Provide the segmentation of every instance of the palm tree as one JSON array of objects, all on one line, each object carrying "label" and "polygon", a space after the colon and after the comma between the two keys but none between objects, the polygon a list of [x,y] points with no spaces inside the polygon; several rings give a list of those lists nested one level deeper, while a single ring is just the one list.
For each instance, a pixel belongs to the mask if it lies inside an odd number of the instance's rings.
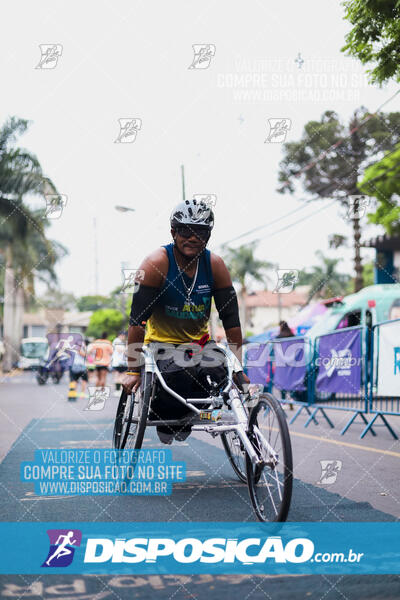
[{"label": "palm tree", "polygon": [[351,279],[350,275],[342,274],[337,271],[337,265],[343,259],[332,259],[327,257],[319,250],[315,253],[320,261],[320,264],[312,267],[310,271],[300,271],[297,285],[310,285],[310,289],[306,305],[309,303],[314,296],[321,298],[327,298],[345,294]]},{"label": "palm tree", "polygon": [[240,317],[243,333],[246,334],[248,318],[248,314],[246,306],[247,288],[247,280],[252,279],[258,281],[262,281],[269,278],[266,276],[265,271],[276,266],[272,263],[256,259],[254,254],[258,241],[254,242],[234,248],[225,247],[225,254],[224,258],[231,275],[233,281],[239,283],[240,287],[239,297],[240,311]]},{"label": "palm tree", "polygon": [[18,283],[16,276],[16,268],[25,269],[24,281],[28,278],[27,267],[33,265],[26,260],[27,254],[19,261],[14,258],[14,253],[18,251],[19,244],[25,244],[26,250],[29,238],[42,239],[42,244],[46,244],[45,240],[43,214],[36,214],[24,205],[23,198],[26,194],[33,194],[43,196],[47,193],[57,194],[57,190],[49,178],[45,177],[39,162],[36,156],[23,149],[14,146],[18,137],[28,129],[28,121],[14,117],[10,117],[0,130],[0,249],[4,258],[4,311],[3,315],[5,354],[3,364],[4,371],[10,370],[18,352],[19,341],[21,332],[18,330],[22,303],[23,289]]}]

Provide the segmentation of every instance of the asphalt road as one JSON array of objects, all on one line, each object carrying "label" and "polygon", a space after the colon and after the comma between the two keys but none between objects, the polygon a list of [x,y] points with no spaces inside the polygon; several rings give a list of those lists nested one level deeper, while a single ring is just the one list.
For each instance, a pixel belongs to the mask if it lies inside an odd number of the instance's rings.
[{"label": "asphalt road", "polygon": [[[0,516],[3,521],[255,521],[248,495],[247,487],[238,481],[228,462],[219,440],[199,432],[193,433],[186,441],[172,445],[173,459],[187,462],[187,480],[175,485],[171,497],[80,497],[43,497],[34,495],[32,484],[19,482],[19,462],[33,459],[34,450],[38,448],[111,448],[111,435],[118,398],[110,398],[103,411],[86,411],[87,400],[66,401],[67,383],[39,387],[29,373],[1,380],[0,386],[1,403],[0,444]],[[343,437],[338,434],[349,415],[345,413],[330,411],[336,427],[331,429],[321,421],[304,429],[305,417],[301,416],[290,429],[293,448],[295,481],[289,521],[397,521],[400,514],[399,472],[400,444],[382,427],[376,427],[378,435],[359,439],[362,425],[357,423]],[[2,576],[0,583],[0,596],[8,597],[79,598],[190,598],[220,598],[222,594],[244,598],[311,598],[329,600],[335,598],[400,598],[400,578],[396,576],[275,576],[220,575],[125,577],[99,576],[53,576]],[[342,465],[336,480],[332,485],[321,484],[321,460],[334,460]],[[154,431],[147,430],[143,447],[166,447],[160,443]],[[392,418],[392,425],[399,432],[400,419]]]}]

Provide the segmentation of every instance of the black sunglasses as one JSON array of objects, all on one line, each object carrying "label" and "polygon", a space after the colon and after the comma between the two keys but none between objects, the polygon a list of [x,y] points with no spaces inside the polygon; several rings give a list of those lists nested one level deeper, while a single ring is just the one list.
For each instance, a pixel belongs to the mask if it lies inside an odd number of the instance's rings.
[{"label": "black sunglasses", "polygon": [[180,226],[176,228],[176,232],[183,238],[188,239],[194,234],[198,238],[204,241],[209,239],[210,233],[209,228],[197,228],[189,226]]}]

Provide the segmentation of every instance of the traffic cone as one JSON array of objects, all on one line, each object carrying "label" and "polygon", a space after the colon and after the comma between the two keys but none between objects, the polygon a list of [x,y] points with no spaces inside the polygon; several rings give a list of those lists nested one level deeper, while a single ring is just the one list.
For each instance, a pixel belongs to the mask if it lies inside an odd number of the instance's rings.
[{"label": "traffic cone", "polygon": [[70,381],[68,395],[68,400],[76,400],[78,394],[77,393],[76,386],[77,388],[77,383],[74,381]]}]

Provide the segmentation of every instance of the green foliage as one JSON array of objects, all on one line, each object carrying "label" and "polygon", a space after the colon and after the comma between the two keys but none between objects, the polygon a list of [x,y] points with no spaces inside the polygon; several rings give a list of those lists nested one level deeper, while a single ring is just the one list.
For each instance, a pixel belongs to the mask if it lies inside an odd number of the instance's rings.
[{"label": "green foliage", "polygon": [[254,257],[254,252],[258,242],[253,242],[249,244],[242,245],[234,249],[226,247],[224,259],[230,272],[233,281],[238,282],[244,291],[246,288],[246,279],[251,278],[258,281],[262,281],[267,278],[265,271],[274,267],[272,263],[265,261],[259,260]]},{"label": "green foliage", "polygon": [[308,270],[303,270],[299,272],[299,277],[297,285],[309,285],[310,287],[308,302],[315,296],[321,298],[327,298],[346,294],[348,284],[351,279],[350,275],[339,273],[337,270],[337,265],[343,259],[334,259],[324,256],[320,250],[315,253],[321,264],[312,267]]},{"label": "green foliage", "polygon": [[398,145],[395,150],[371,166],[366,170],[363,178],[358,186],[361,192],[369,196],[375,197],[377,201],[377,207],[375,212],[368,215],[370,221],[376,224],[380,224],[384,227],[388,234],[400,234],[400,145]]},{"label": "green foliage", "polygon": [[346,37],[346,44],[341,50],[347,54],[357,58],[364,64],[370,64],[371,68],[367,71],[371,82],[381,84],[392,78],[398,81],[400,80],[400,4],[398,0],[347,0],[343,3],[346,10],[345,19],[351,23],[353,27]]},{"label": "green foliage", "polygon": [[365,263],[363,266],[363,286],[365,287],[370,286],[374,284],[374,264],[375,263],[371,262],[369,263]]},{"label": "green foliage", "polygon": [[82,312],[87,311],[95,311],[99,309],[104,308],[110,307],[110,300],[108,297],[100,295],[87,295],[79,298],[76,303],[78,310]]},{"label": "green foliage", "polygon": [[[325,111],[319,121],[310,121],[305,125],[301,139],[296,142],[288,142],[283,145],[284,157],[280,164],[279,181],[285,184],[277,191],[294,193],[297,182],[309,193],[318,198],[334,198],[347,207],[349,194],[357,194],[357,175],[360,171],[361,166],[365,167],[377,161],[377,153],[387,151],[400,141],[400,112],[390,113],[380,113],[368,119],[364,125],[354,134],[350,135],[351,129],[365,119],[369,114],[364,106],[355,111],[348,125],[343,124],[334,111]],[[343,139],[342,143],[335,148],[327,150]]]},{"label": "green foliage", "polygon": [[331,234],[328,239],[329,243],[329,248],[337,249],[340,247],[346,246],[347,244],[347,237],[340,234]]},{"label": "green foliage", "polygon": [[[362,276],[363,283],[363,287],[374,285],[374,263],[370,262],[363,265]],[[345,290],[343,295],[348,295],[354,293],[354,280],[352,277],[348,282]]]},{"label": "green foliage", "polygon": [[113,309],[101,309],[96,311],[92,315],[85,335],[92,337],[99,338],[103,332],[106,332],[108,338],[114,338],[121,330],[123,328],[124,318],[123,314],[117,310]]},{"label": "green foliage", "polygon": [[34,291],[34,277],[44,280],[47,284],[56,282],[55,263],[68,252],[62,245],[46,238],[45,230],[49,223],[45,218],[45,210],[31,210],[23,201],[25,194],[42,196],[47,193],[57,193],[54,185],[43,173],[40,163],[35,155],[15,146],[18,136],[26,132],[29,124],[26,120],[13,117],[6,120],[0,130],[0,246],[7,255],[7,265],[14,270],[18,285],[23,287],[30,299]]}]

